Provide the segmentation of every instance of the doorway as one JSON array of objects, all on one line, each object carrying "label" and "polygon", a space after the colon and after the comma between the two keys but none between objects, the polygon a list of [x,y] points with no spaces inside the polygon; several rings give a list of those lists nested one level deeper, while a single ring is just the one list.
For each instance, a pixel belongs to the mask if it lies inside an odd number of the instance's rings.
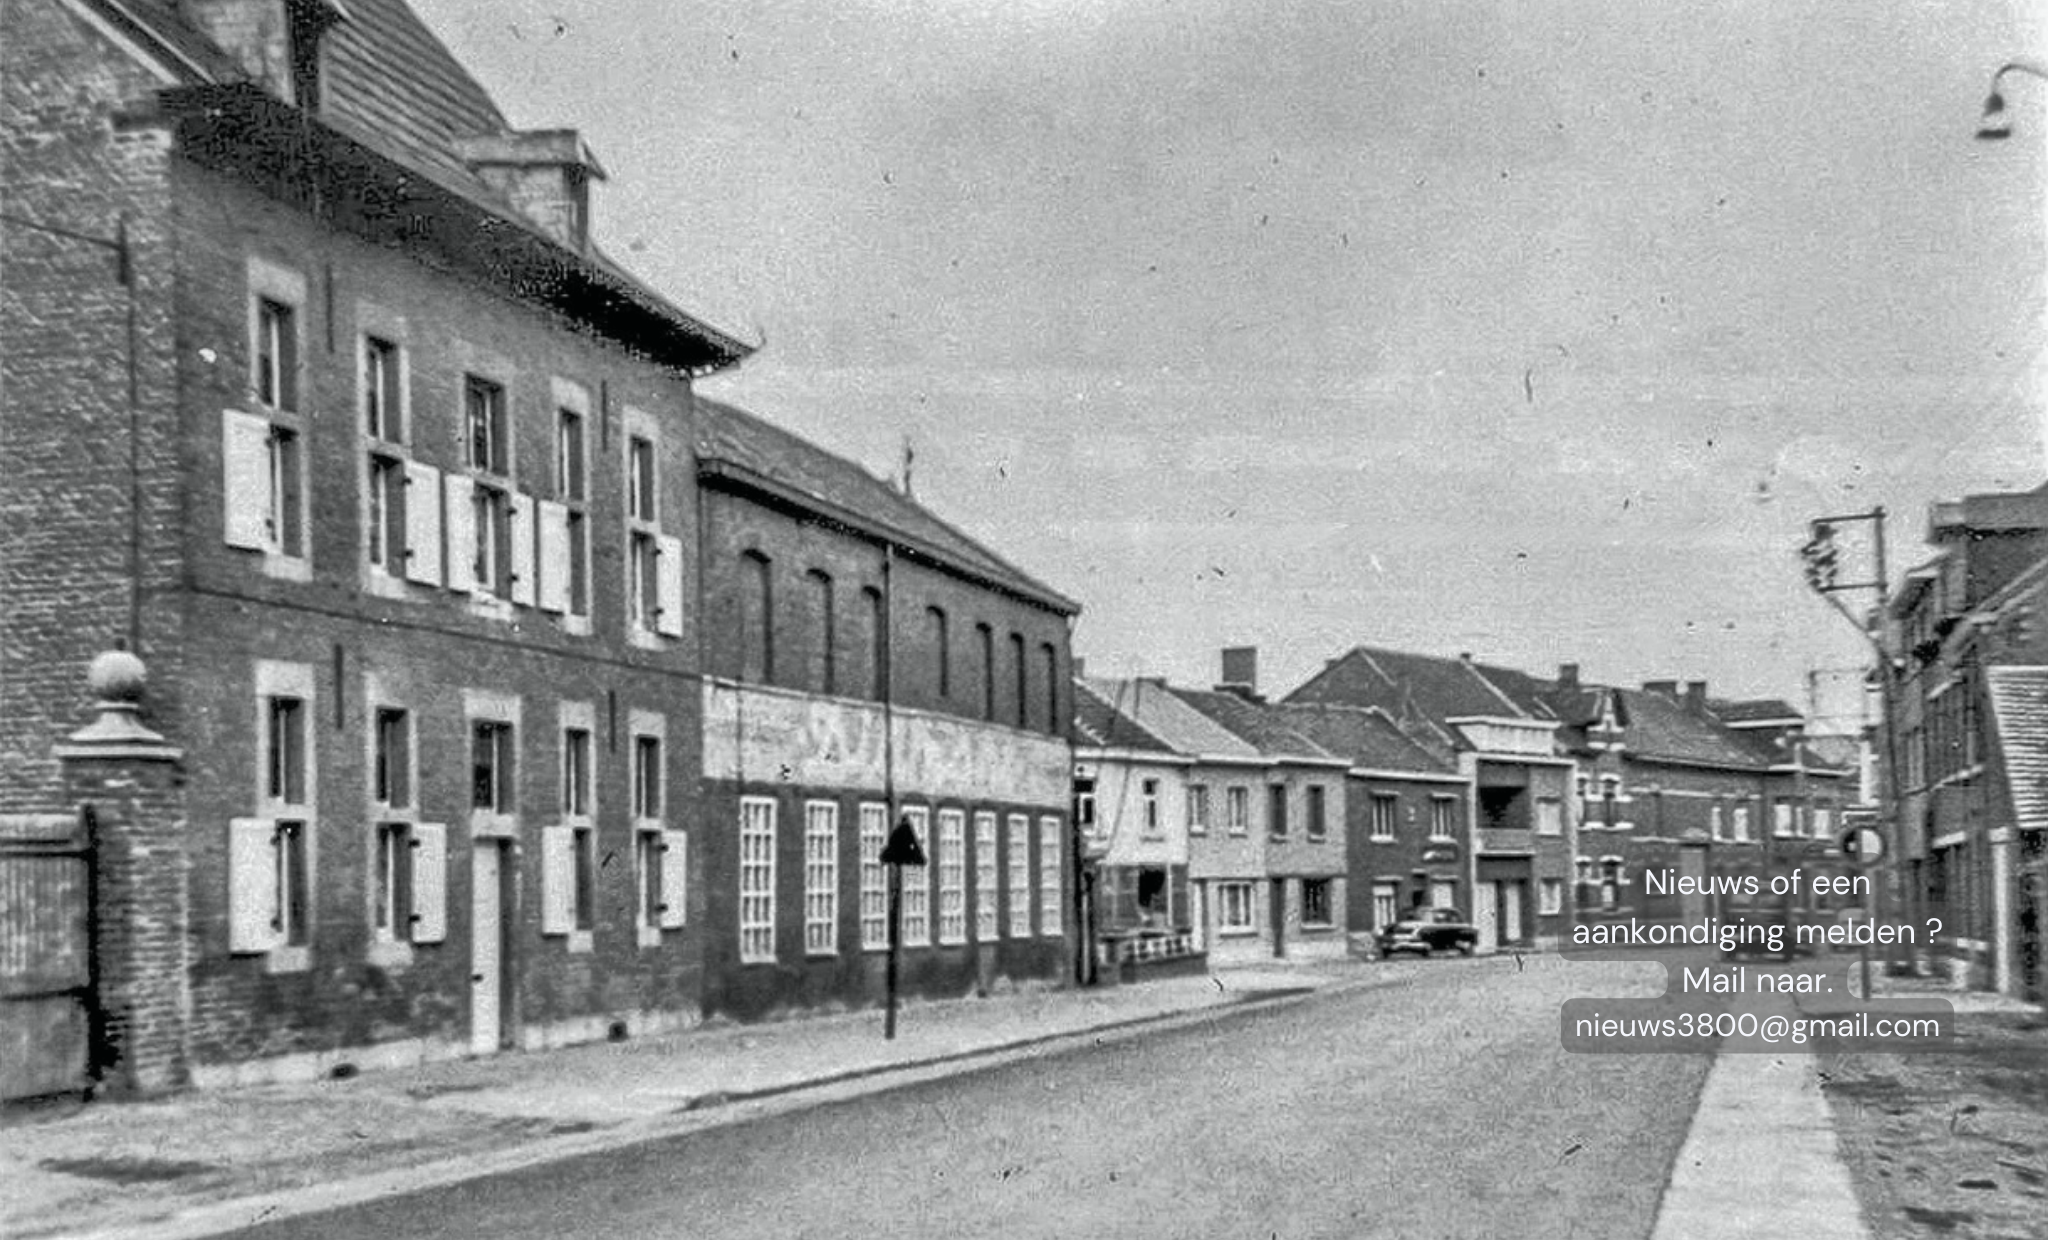
[{"label": "doorway", "polygon": [[508,927],[512,880],[516,871],[509,863],[510,841],[499,839],[481,839],[474,843],[472,855],[472,901],[471,1054],[493,1054],[504,1047],[512,992],[509,973]]}]

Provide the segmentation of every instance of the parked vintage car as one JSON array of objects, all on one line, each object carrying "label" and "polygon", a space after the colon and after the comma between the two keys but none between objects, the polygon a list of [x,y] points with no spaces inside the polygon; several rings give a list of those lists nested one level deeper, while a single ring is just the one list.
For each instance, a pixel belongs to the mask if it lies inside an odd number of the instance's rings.
[{"label": "parked vintage car", "polygon": [[1425,955],[1452,950],[1468,955],[1476,948],[1479,932],[1458,910],[1450,908],[1426,908],[1411,911],[1409,916],[1382,929],[1377,936],[1378,947],[1383,957],[1410,951]]}]

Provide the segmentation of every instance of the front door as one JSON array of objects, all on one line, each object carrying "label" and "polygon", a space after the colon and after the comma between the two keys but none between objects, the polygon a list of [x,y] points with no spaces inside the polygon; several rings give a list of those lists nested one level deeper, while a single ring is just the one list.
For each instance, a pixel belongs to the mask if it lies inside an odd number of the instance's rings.
[{"label": "front door", "polygon": [[1269,904],[1271,929],[1272,951],[1275,958],[1284,957],[1286,953],[1285,936],[1286,914],[1286,879],[1276,878],[1271,880]]},{"label": "front door", "polygon": [[1478,933],[1477,950],[1481,952],[1493,952],[1498,946],[1497,883],[1482,880],[1474,888],[1474,898],[1473,921]]},{"label": "front door", "polygon": [[472,863],[472,910],[471,931],[472,953],[471,1053],[490,1054],[500,1050],[504,1032],[504,1008],[509,988],[505,981],[506,954],[504,950],[506,851],[505,841],[488,839],[475,842]]}]

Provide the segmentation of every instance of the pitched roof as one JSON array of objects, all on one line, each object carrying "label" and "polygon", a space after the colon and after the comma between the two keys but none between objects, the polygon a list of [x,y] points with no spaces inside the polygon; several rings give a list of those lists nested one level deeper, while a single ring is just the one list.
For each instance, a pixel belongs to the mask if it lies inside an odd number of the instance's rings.
[{"label": "pitched roof", "polygon": [[1689,708],[1684,702],[1665,694],[1641,689],[1614,689],[1621,700],[1627,717],[1623,742],[1630,756],[1751,769],[1772,764],[1772,755],[1706,712]]},{"label": "pitched roof", "polygon": [[321,119],[415,166],[431,167],[497,202],[503,198],[483,185],[453,148],[455,139],[504,132],[508,123],[481,84],[461,65],[404,0],[348,0],[351,19],[335,23],[321,41],[323,59]]},{"label": "pitched roof", "polygon": [[1359,645],[1337,659],[1284,699],[1290,703],[1322,702],[1356,706],[1378,706],[1398,718],[1420,714],[1439,722],[1449,718],[1480,716],[1514,716],[1530,713],[1471,662]]},{"label": "pitched roof", "polygon": [[164,55],[184,71],[183,76],[191,82],[228,81],[242,74],[238,64],[183,18],[168,0],[88,0],[90,6],[115,28]]},{"label": "pitched roof", "polygon": [[864,468],[738,408],[699,396],[696,400],[696,448],[701,476],[756,490],[896,544],[940,564],[1002,588],[1064,614],[1077,614],[1080,605],[1035,580]]},{"label": "pitched roof", "polygon": [[1327,762],[1342,759],[1293,727],[1284,715],[1269,704],[1253,702],[1228,691],[1207,691],[1178,688],[1171,690],[1191,707],[1227,730],[1268,758]]},{"label": "pitched roof", "polygon": [[1408,736],[1385,712],[1375,707],[1361,708],[1327,704],[1282,704],[1268,708],[1294,730],[1306,736],[1323,749],[1348,760],[1355,767],[1388,771],[1413,771],[1432,774],[1455,773],[1455,760],[1446,760]]},{"label": "pitched roof", "polygon": [[1788,720],[1803,720],[1803,716],[1797,708],[1781,699],[1749,699],[1736,701],[1714,700],[1707,704],[1715,716],[1725,723],[1734,724],[1772,722]]},{"label": "pitched roof", "polygon": [[1995,666],[1987,669],[1987,681],[1997,736],[2016,825],[2023,830],[2048,827],[2048,666]]},{"label": "pitched roof", "polygon": [[1105,696],[1085,680],[1076,680],[1074,693],[1075,716],[1073,738],[1077,746],[1174,754],[1175,750],[1120,709],[1120,694]]},{"label": "pitched roof", "polygon": [[1187,703],[1161,680],[1146,678],[1119,680],[1090,677],[1083,682],[1094,694],[1116,704],[1117,709],[1177,752],[1190,757],[1256,762],[1263,756],[1256,747]]}]

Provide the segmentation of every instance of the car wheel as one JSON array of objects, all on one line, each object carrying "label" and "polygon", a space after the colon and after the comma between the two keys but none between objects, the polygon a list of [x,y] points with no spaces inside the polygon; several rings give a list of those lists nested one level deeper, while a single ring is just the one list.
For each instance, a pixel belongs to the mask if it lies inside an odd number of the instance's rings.
[{"label": "car wheel", "polygon": [[1458,950],[1461,955],[1468,957],[1473,954],[1475,945],[1472,941],[1463,941],[1458,946]]}]

